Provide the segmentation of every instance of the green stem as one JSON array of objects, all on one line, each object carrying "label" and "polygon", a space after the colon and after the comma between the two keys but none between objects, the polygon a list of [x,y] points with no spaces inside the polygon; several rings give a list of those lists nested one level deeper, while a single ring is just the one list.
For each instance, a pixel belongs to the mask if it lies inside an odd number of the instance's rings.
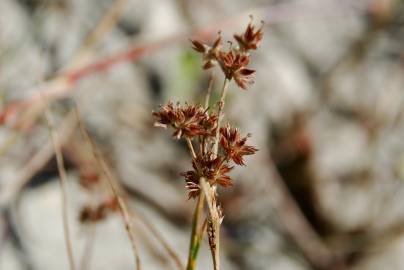
[{"label": "green stem", "polygon": [[200,245],[200,243],[201,237],[199,236],[198,229],[199,218],[203,208],[204,199],[204,195],[201,191],[201,193],[198,198],[193,217],[190,243],[188,261],[186,270],[194,270],[196,266],[196,262]]}]

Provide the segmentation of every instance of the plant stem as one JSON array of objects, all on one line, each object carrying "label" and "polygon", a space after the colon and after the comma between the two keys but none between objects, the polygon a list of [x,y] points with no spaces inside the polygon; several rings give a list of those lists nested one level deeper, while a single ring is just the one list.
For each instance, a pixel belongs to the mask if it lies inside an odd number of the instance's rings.
[{"label": "plant stem", "polygon": [[214,78],[213,73],[212,71],[209,76],[209,81],[207,90],[205,98],[205,109],[208,109],[210,100],[211,93],[212,91]]},{"label": "plant stem", "polygon": [[[207,219],[206,217],[204,221],[202,224],[196,234],[196,240],[193,249],[193,257],[192,257],[195,262],[198,255],[199,250],[202,238],[207,226]],[[201,202],[203,202],[205,194],[201,193]],[[203,206],[203,203],[202,204]]]},{"label": "plant stem", "polygon": [[219,241],[219,232],[220,228],[221,220],[217,206],[216,199],[216,192],[214,188],[206,181],[204,177],[200,177],[200,182],[201,188],[206,197],[206,201],[208,206],[209,214],[210,229],[212,230],[208,233],[208,237],[213,261],[214,270],[220,270],[220,265],[219,246],[220,242]]},{"label": "plant stem", "polygon": [[[202,191],[198,197],[198,200],[195,209],[192,222],[192,227],[190,243],[188,260],[187,265],[187,270],[194,270],[196,265],[196,260],[198,253],[200,244],[199,242],[200,238],[198,235],[198,231],[197,229],[199,221],[199,217],[202,211],[203,207],[204,197],[204,193],[203,195]],[[191,140],[190,138],[186,138],[186,141],[193,160],[196,160],[197,157]]]},{"label": "plant stem", "polygon": [[186,270],[194,270],[196,266],[196,261],[199,249],[200,244],[200,240],[201,238],[199,234],[198,229],[199,218],[201,213],[203,209],[204,197],[204,193],[200,193],[197,203],[195,207],[195,209],[192,222],[192,227],[190,243],[188,259],[187,266]]},{"label": "plant stem", "polygon": [[178,268],[180,270],[184,270],[184,266],[183,266],[179,257],[175,250],[174,250],[164,238],[159,231],[155,228],[154,224],[143,215],[139,213],[134,214],[134,210],[132,207],[130,210],[132,214],[132,216],[136,216],[138,221],[142,222],[143,224],[150,232],[161,244]]},{"label": "plant stem", "polygon": [[229,80],[226,78],[225,77],[224,81],[218,106],[218,115],[217,126],[214,143],[213,150],[214,157],[217,157],[218,151],[219,140],[220,130],[220,126],[223,116],[223,111],[225,103],[225,97],[226,97]]},{"label": "plant stem", "polygon": [[[210,240],[212,257],[215,270],[220,270],[220,261],[219,250],[220,240],[219,242],[220,234],[220,219],[219,212],[217,208],[215,195],[216,191],[216,186],[210,186],[203,177],[200,181],[202,191],[198,198],[198,202],[194,213],[189,254],[187,270],[191,270],[195,269],[196,259],[199,248],[199,244],[201,237],[197,233],[197,227],[200,213],[203,206],[203,197],[206,196],[209,212],[209,218],[212,223],[213,235],[213,239]],[[218,107],[218,115],[217,126],[213,148],[214,157],[217,157],[218,150],[220,125],[223,115],[223,111],[229,80],[225,78],[222,89]],[[190,138],[186,138],[188,147],[194,160],[197,158]],[[206,108],[209,102],[209,101],[212,84],[210,83],[208,91],[205,101]]]},{"label": "plant stem", "polygon": [[192,144],[191,139],[187,137],[186,140],[187,144],[193,159],[195,160],[197,158],[196,153]]},{"label": "plant stem", "polygon": [[[216,270],[220,270],[220,226],[221,222],[218,208],[216,202],[216,185],[211,186],[207,183],[205,179],[201,178],[200,182],[203,190],[206,196],[206,200],[209,208],[209,218],[212,223],[210,228],[212,235],[208,235],[212,256],[214,268]],[[215,159],[218,153],[219,140],[220,134],[220,127],[221,121],[223,117],[223,113],[229,80],[225,77],[222,88],[220,99],[218,105],[218,116],[217,125],[214,143],[213,148],[213,153]]]},{"label": "plant stem", "polygon": [[44,97],[46,104],[45,116],[54,150],[56,158],[59,175],[60,182],[61,198],[62,210],[63,228],[68,258],[70,270],[76,270],[73,252],[73,248],[72,244],[70,231],[69,226],[68,205],[67,182],[67,176],[66,171],[64,166],[64,162],[62,153],[58,138],[54,131],[51,116],[46,98]]},{"label": "plant stem", "polygon": [[[199,221],[199,217],[203,209],[204,195],[202,191],[198,197],[198,199],[197,204],[196,204],[192,222],[192,226],[190,243],[188,259],[187,266],[186,270],[194,270],[196,265],[196,261],[199,249],[200,243],[200,238],[197,230]],[[186,138],[187,144],[193,160],[196,160],[196,154],[190,138]]]}]

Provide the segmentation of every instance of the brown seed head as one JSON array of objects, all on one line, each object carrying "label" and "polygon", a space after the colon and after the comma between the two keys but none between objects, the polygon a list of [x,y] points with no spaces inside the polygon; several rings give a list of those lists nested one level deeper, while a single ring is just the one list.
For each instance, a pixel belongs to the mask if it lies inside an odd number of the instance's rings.
[{"label": "brown seed head", "polygon": [[183,106],[178,105],[174,106],[172,102],[170,102],[164,106],[160,106],[160,111],[156,112],[153,112],[153,114],[157,119],[154,126],[166,128],[170,126],[175,129],[173,136],[174,138],[179,139],[183,136],[190,138],[195,136],[202,135],[206,132],[202,123],[208,119],[208,117],[203,107],[198,105],[190,105],[186,104]]},{"label": "brown seed head", "polygon": [[231,128],[229,124],[227,126],[220,129],[221,136],[220,140],[220,144],[225,154],[227,159],[230,159],[238,165],[245,165],[243,158],[244,155],[251,155],[255,153],[258,149],[252,146],[246,145],[246,142],[249,135],[245,137],[241,138],[240,134],[236,128]]},{"label": "brown seed head", "polygon": [[253,83],[253,75],[255,72],[255,70],[249,69],[246,67],[249,63],[250,60],[248,55],[240,51],[230,50],[230,51],[221,53],[219,58],[219,62],[222,69],[227,79],[231,80],[233,78],[239,87],[246,90],[248,85]]},{"label": "brown seed head", "polygon": [[192,48],[196,51],[200,53],[202,53],[203,61],[203,67],[204,69],[208,69],[214,67],[217,63],[217,56],[219,55],[221,47],[221,36],[219,31],[217,39],[214,42],[212,46],[210,46],[200,41],[196,40],[191,40],[192,44],[193,44]]},{"label": "brown seed head", "polygon": [[262,31],[263,25],[263,21],[261,27],[257,29],[255,29],[255,27],[252,23],[253,18],[251,16],[251,20],[243,34],[236,34],[235,33],[234,38],[237,42],[241,51],[247,52],[250,50],[255,50],[258,48],[263,37],[263,33]]}]

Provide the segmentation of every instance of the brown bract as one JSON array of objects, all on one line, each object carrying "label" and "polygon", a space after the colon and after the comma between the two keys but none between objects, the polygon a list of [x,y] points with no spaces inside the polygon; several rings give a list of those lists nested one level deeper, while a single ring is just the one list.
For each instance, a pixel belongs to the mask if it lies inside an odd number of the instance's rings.
[{"label": "brown bract", "polygon": [[262,29],[263,25],[262,23],[261,27],[256,30],[255,31],[255,26],[250,22],[247,27],[243,34],[236,34],[233,36],[234,38],[237,42],[239,46],[240,50],[247,52],[247,51],[251,50],[255,50],[258,48],[261,41],[263,37],[263,34]]},{"label": "brown bract", "polygon": [[238,165],[245,165],[243,158],[243,156],[247,155],[251,155],[255,153],[258,149],[252,146],[246,145],[246,142],[249,135],[242,138],[236,128],[231,128],[229,124],[227,126],[220,129],[221,138],[220,139],[220,144],[222,148],[227,159],[231,159],[235,163]]},{"label": "brown bract", "polygon": [[191,40],[193,46],[192,48],[196,51],[200,53],[202,53],[203,59],[203,67],[204,69],[208,69],[214,67],[217,63],[217,56],[219,55],[222,43],[221,42],[221,37],[220,32],[219,34],[212,46],[205,44],[200,41],[196,40]]}]

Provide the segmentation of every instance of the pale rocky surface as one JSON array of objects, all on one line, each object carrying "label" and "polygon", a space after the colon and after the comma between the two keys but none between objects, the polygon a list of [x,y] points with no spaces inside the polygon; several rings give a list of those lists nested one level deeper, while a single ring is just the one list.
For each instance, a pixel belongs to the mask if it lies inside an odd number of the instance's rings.
[{"label": "pale rocky surface", "polygon": [[[284,12],[285,17],[265,28],[265,38],[260,50],[253,56],[251,66],[257,70],[255,84],[247,91],[240,91],[232,82],[226,107],[227,121],[237,124],[243,134],[252,133],[251,143],[260,148],[259,155],[246,158],[247,166],[233,171],[235,187],[223,193],[225,212],[222,248],[223,269],[274,270],[296,270],[313,269],[303,254],[287,234],[273,203],[282,197],[270,189],[267,160],[261,158],[276,150],[278,141],[275,134],[291,135],[297,117],[302,116],[304,133],[308,138],[311,152],[307,167],[308,173],[314,193],[316,210],[332,229],[324,237],[325,242],[338,247],[355,245],[365,238],[371,243],[363,249],[359,260],[348,268],[358,270],[404,269],[404,239],[402,235],[404,197],[403,92],[402,62],[397,59],[403,48],[402,30],[387,29],[377,33],[367,42],[362,57],[356,55],[342,61],[353,44],[367,35],[369,18],[358,11],[323,17],[315,7],[321,1],[289,2],[272,1],[273,8],[265,9],[269,15]],[[80,81],[65,99],[52,103],[55,124],[59,122],[74,102],[78,105],[85,125],[126,187],[137,192],[130,201],[133,207],[147,217],[185,262],[189,243],[190,219],[194,202],[188,201],[179,172],[191,167],[185,145],[171,140],[169,131],[154,129],[151,112],[168,100],[192,101],[201,98],[206,83],[199,69],[200,59],[189,50],[189,41],[185,40],[164,47],[133,63],[124,63]],[[0,91],[2,104],[28,97],[36,90],[34,86],[64,68],[85,38],[110,5],[112,1],[82,0],[34,1],[0,0]],[[61,219],[60,192],[54,162],[35,177],[38,186],[26,188],[18,202],[10,208],[8,218],[22,246],[11,241],[9,228],[3,216],[0,220],[0,270],[68,269]],[[128,47],[135,42],[143,43],[190,30],[190,21],[184,15],[180,1],[149,1],[129,0],[118,26],[95,49],[95,54],[106,55]],[[133,269],[133,256],[121,217],[117,213],[97,225],[95,247],[89,269]],[[41,118],[24,136],[19,137],[13,145],[0,159],[0,189],[12,182],[19,171],[48,138],[46,122]],[[204,25],[268,3],[261,1],[229,1],[217,3],[210,1],[189,1],[189,13],[196,25]],[[78,212],[87,199],[83,191],[77,184],[78,174],[74,165],[69,165],[69,207],[75,258],[79,260],[89,235],[88,229],[78,222]],[[143,226],[136,222],[137,239],[144,269],[176,269],[163,249]],[[198,269],[210,269],[211,261],[205,238],[201,251]],[[286,17],[302,5],[307,14],[295,20]],[[248,21],[247,14],[245,19],[237,21],[224,31],[238,31]],[[0,129],[0,140],[5,142],[11,133],[9,126]],[[221,86],[222,77],[215,80],[215,90]]]}]

